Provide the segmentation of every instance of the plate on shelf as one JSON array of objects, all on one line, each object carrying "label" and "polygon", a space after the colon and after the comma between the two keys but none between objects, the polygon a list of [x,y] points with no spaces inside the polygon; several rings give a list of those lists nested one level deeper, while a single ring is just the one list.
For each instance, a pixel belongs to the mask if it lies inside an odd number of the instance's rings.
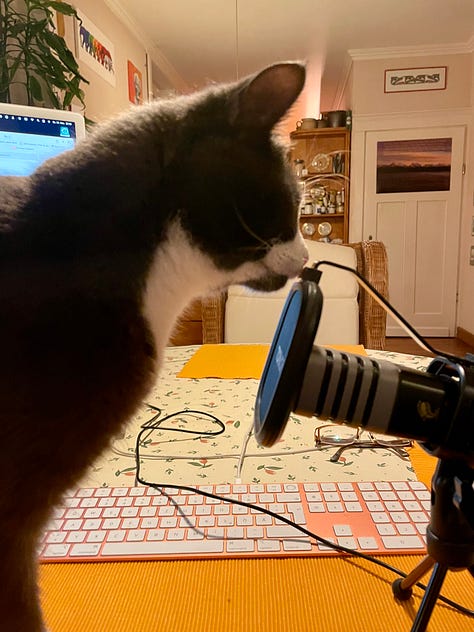
[{"label": "plate on shelf", "polygon": [[311,166],[315,171],[319,173],[328,171],[330,166],[330,158],[327,154],[321,153],[315,156],[311,162]]},{"label": "plate on shelf", "polygon": [[318,225],[318,233],[323,237],[325,237],[329,235],[332,231],[332,227],[330,223],[328,222],[323,222]]}]

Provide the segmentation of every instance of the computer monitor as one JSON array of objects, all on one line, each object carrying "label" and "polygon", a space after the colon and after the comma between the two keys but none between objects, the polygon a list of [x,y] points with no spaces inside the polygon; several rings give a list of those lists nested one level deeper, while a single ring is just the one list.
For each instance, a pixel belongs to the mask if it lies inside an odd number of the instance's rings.
[{"label": "computer monitor", "polygon": [[73,112],[13,104],[0,103],[0,176],[23,176],[31,174],[39,165],[47,159],[74,147],[78,140],[85,136],[85,126],[83,116]]}]

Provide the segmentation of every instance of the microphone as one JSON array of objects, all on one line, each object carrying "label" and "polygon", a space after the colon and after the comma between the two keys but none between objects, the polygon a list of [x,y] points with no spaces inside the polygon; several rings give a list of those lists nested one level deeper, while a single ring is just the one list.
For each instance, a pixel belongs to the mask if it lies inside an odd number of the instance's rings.
[{"label": "microphone", "polygon": [[[321,274],[317,267],[323,263],[347,270],[359,277],[355,270],[329,262],[321,262],[313,268],[305,268],[301,279],[294,284],[284,305],[260,382],[255,406],[254,429],[257,442],[264,446],[272,446],[281,437],[291,412],[369,430],[376,433],[394,435],[418,441],[427,452],[440,458],[461,458],[474,467],[474,362],[467,357],[463,359],[441,354],[430,363],[426,373],[396,365],[391,362],[325,348],[313,344],[321,315],[323,296],[318,284]],[[358,281],[402,323],[406,322],[378,293],[362,276]],[[438,353],[415,332],[417,342],[421,341],[426,349]]]}]

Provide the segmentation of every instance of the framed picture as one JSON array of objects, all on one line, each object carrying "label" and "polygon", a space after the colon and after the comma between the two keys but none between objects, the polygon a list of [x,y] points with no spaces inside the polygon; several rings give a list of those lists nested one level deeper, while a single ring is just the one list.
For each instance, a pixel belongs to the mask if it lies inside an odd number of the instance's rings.
[{"label": "framed picture", "polygon": [[447,66],[441,67],[408,68],[404,69],[389,69],[385,70],[384,93],[442,90],[446,89]]},{"label": "framed picture", "polygon": [[381,141],[377,142],[377,160],[376,193],[404,193],[428,191],[450,191],[452,138],[428,138],[424,139]]},{"label": "framed picture", "polygon": [[80,19],[76,24],[76,50],[78,59],[86,64],[98,74],[112,85],[116,86],[115,67],[115,50],[113,45],[110,41],[83,13],[78,10],[77,12]]},{"label": "framed picture", "polygon": [[136,105],[139,105],[143,103],[143,85],[142,74],[138,68],[129,60],[127,62],[128,84],[128,90],[129,98],[130,102]]}]

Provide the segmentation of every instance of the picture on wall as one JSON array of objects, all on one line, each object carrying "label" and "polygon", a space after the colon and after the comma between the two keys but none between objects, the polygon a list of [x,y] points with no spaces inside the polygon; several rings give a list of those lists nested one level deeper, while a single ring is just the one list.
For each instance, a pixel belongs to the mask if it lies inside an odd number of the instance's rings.
[{"label": "picture on wall", "polygon": [[115,49],[111,42],[83,13],[78,10],[77,13],[80,19],[76,25],[76,51],[78,59],[86,64],[98,74],[112,85],[116,86],[115,67]]},{"label": "picture on wall", "polygon": [[421,91],[446,90],[447,66],[441,67],[410,68],[398,69],[387,69],[385,72],[384,93],[404,92],[417,92]]},{"label": "picture on wall", "polygon": [[425,139],[382,141],[377,142],[377,158],[376,193],[390,193],[436,191],[450,191],[452,138],[430,138]]},{"label": "picture on wall", "polygon": [[129,98],[130,102],[136,105],[139,105],[143,103],[143,85],[142,74],[136,66],[128,59],[127,65],[128,75],[128,88]]}]

